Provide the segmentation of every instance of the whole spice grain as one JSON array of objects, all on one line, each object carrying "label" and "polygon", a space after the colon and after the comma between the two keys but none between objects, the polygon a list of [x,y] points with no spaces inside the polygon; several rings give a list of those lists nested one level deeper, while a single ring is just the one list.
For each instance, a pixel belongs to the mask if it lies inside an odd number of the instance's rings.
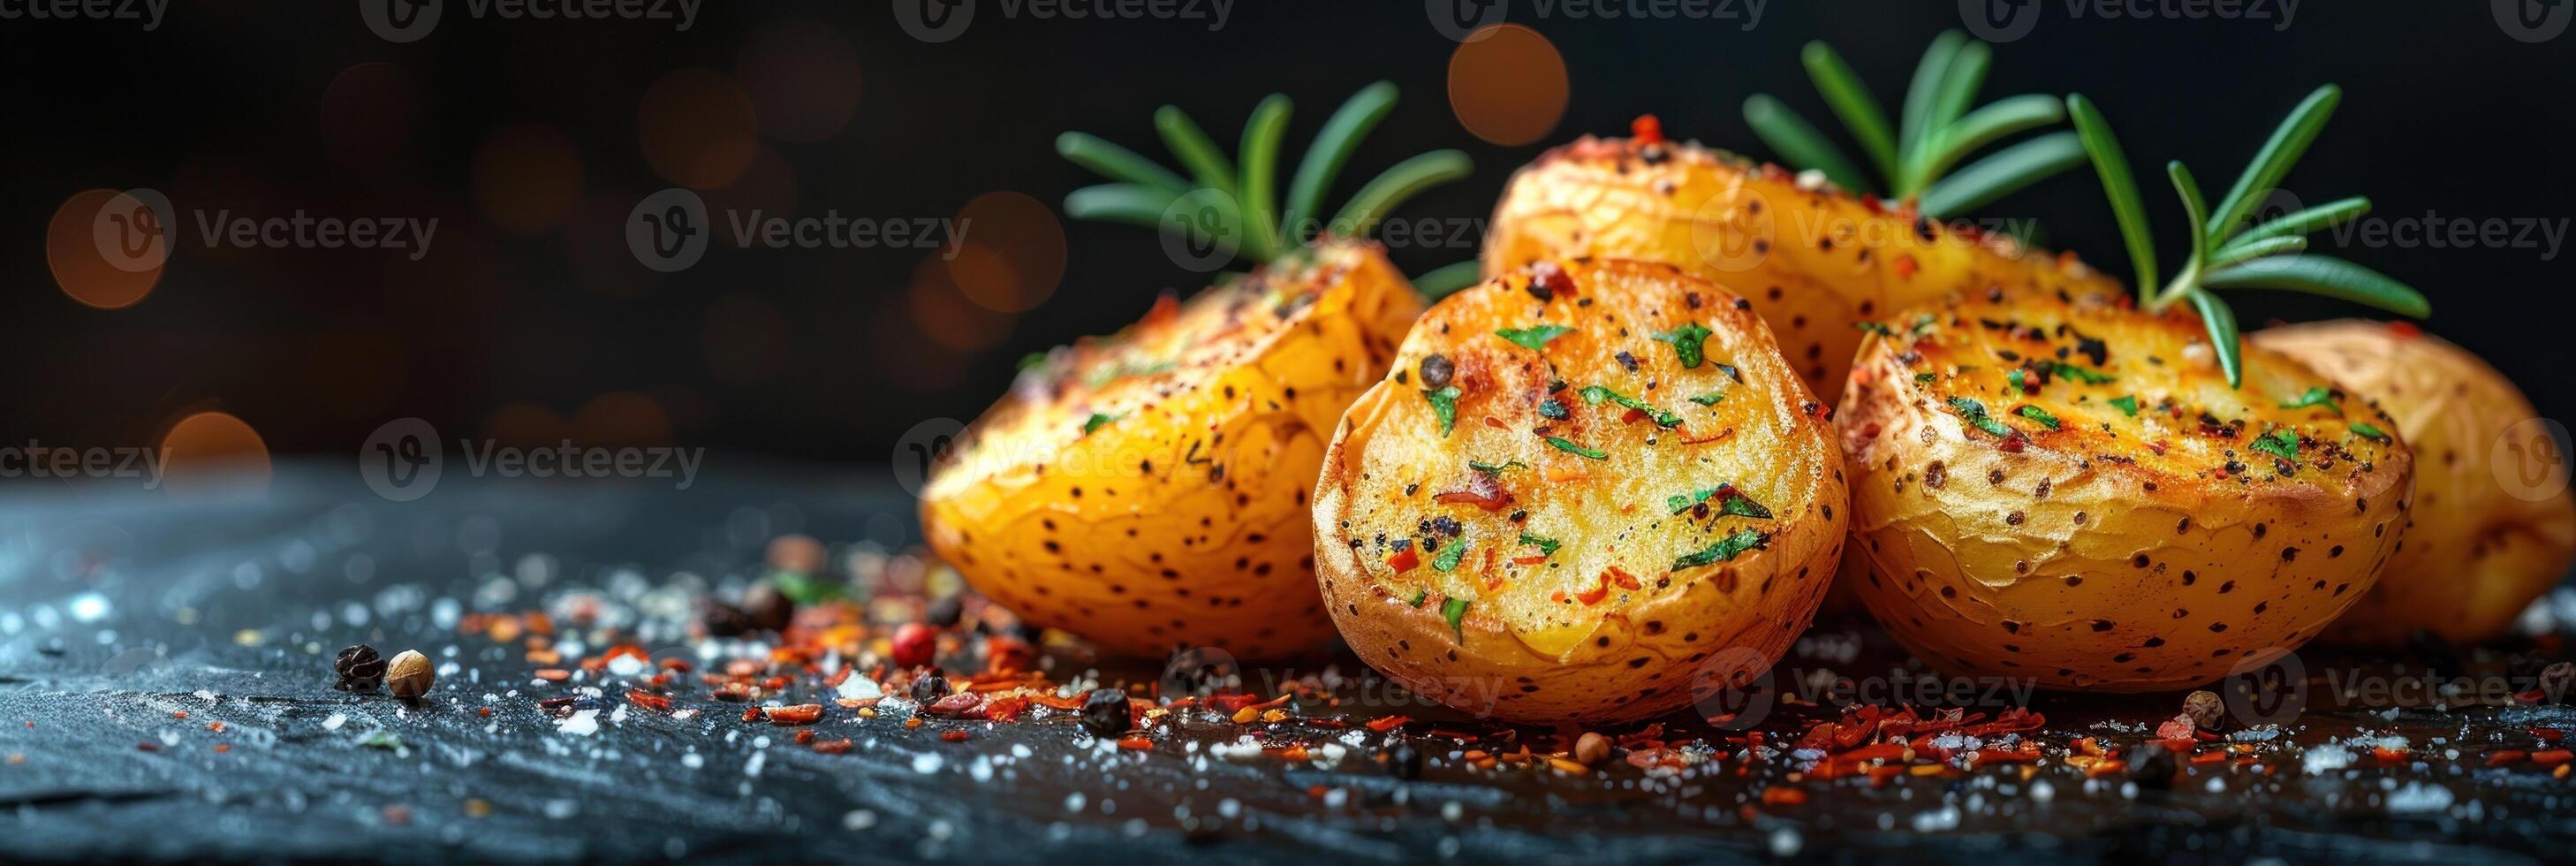
[{"label": "whole spice grain", "polygon": [[387,673],[387,663],[372,646],[362,644],[343,648],[334,659],[334,670],[338,677],[334,687],[341,691],[359,693],[374,692],[382,683]]},{"label": "whole spice grain", "polygon": [[1084,727],[1096,735],[1104,738],[1117,737],[1131,728],[1132,715],[1128,697],[1122,690],[1111,688],[1099,688],[1088,694],[1080,710],[1080,719]]},{"label": "whole spice grain", "polygon": [[2572,685],[2576,685],[2576,663],[2562,661],[2546,666],[2539,675],[2538,684],[2545,702],[2556,704],[2564,704],[2576,699],[2576,694],[2570,694]]},{"label": "whole spice grain", "polygon": [[393,658],[389,664],[386,681],[386,685],[390,693],[397,698],[417,698],[425,694],[434,683],[435,675],[430,660],[417,650],[406,650]]},{"label": "whole spice grain", "polygon": [[702,616],[702,621],[709,635],[715,637],[737,637],[752,629],[750,617],[739,608],[716,601],[709,601]]},{"label": "whole spice grain", "polygon": [[925,705],[932,704],[949,695],[952,691],[948,681],[938,670],[933,669],[914,680],[911,686],[911,695],[916,703]]},{"label": "whole spice grain", "polygon": [[2219,731],[2225,718],[2223,701],[2216,693],[2206,690],[2198,690],[2187,695],[2183,702],[2182,713],[2190,718],[2198,729],[2206,731]]},{"label": "whole spice grain", "polygon": [[905,623],[898,627],[891,640],[893,662],[899,667],[912,668],[930,664],[935,660],[938,634],[938,630],[924,623]]},{"label": "whole spice grain", "polygon": [[950,595],[933,600],[926,610],[924,619],[930,626],[940,629],[954,628],[962,620],[963,607],[962,596]]},{"label": "whole spice grain", "polygon": [[1573,751],[1575,761],[1588,766],[1600,764],[1611,756],[1611,741],[1596,732],[1586,732],[1576,741]]},{"label": "whole spice grain", "polygon": [[773,583],[763,582],[746,591],[741,608],[750,626],[754,629],[766,631],[783,631],[792,621],[795,607],[794,602]]},{"label": "whole spice grain", "polygon": [[2131,780],[2144,789],[2170,789],[2178,772],[2177,759],[2172,750],[2159,743],[2150,742],[2138,746],[2127,758]]}]

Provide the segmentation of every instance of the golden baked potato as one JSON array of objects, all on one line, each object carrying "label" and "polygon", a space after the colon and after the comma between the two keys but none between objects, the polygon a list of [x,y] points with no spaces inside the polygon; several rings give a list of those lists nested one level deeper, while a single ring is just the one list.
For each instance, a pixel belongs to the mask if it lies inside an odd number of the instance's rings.
[{"label": "golden baked potato", "polygon": [[2008,236],[1979,233],[1882,207],[1876,200],[1801,180],[1787,170],[1690,143],[1669,142],[1651,134],[1635,139],[1584,138],[1549,151],[1513,175],[1493,215],[1482,257],[1487,277],[1539,259],[1588,256],[1660,262],[1744,293],[1774,332],[1788,358],[1817,394],[1838,395],[1862,334],[1854,325],[1957,292],[1981,292],[1989,288],[2117,295],[2121,286],[2072,258],[2024,248]]},{"label": "golden baked potato", "polygon": [[2502,638],[2531,601],[2557,583],[2576,559],[2576,503],[2554,478],[2512,482],[2518,467],[2494,465],[2498,445],[2519,425],[2532,432],[2538,413],[2518,388],[2471,352],[2406,325],[2347,320],[2274,327],[2248,336],[2251,343],[2302,361],[2394,417],[2398,434],[2424,458],[2401,545],[2377,585],[2329,628],[2326,642],[2398,646],[2419,628],[2463,644]]},{"label": "golden baked potato", "polygon": [[922,518],[929,544],[979,591],[1036,624],[1074,631],[1111,650],[1155,657],[1180,646],[1220,648],[1240,657],[1275,657],[1321,649],[1332,635],[1312,582],[1308,497],[1329,434],[1348,404],[1381,375],[1423,303],[1374,243],[1333,241],[1177,304],[1167,297],[1145,320],[1113,336],[1057,350],[960,436],[925,485]]},{"label": "golden baked potato", "polygon": [[1840,405],[1839,421],[1852,483],[1852,535],[1877,569],[1855,588],[1882,626],[1920,658],[1953,674],[2032,679],[2043,686],[2118,691],[2172,690],[2204,683],[2307,642],[2370,589],[2400,541],[2412,491],[2413,459],[2394,420],[2296,361],[2256,346],[2244,348],[2242,389],[2230,389],[2198,320],[2188,313],[2148,314],[2119,303],[1990,292],[1898,314],[1871,327]]},{"label": "golden baked potato", "polygon": [[1802,384],[1745,300],[1665,265],[1581,260],[1545,261],[1439,301],[1408,334],[1391,373],[1352,405],[1326,454],[1313,506],[1317,571],[1328,609],[1357,655],[1406,687],[1459,708],[1515,722],[1607,723],[1654,716],[1762,672],[1808,624],[1831,576],[1845,535],[1845,487],[1826,407]]}]

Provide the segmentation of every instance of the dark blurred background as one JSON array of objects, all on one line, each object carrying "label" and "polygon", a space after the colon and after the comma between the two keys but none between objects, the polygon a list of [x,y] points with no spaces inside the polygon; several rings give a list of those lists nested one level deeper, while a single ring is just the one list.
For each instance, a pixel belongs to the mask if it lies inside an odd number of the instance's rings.
[{"label": "dark blurred background", "polygon": [[[158,21],[0,18],[0,66],[13,86],[0,218],[0,351],[16,381],[1,427],[13,442],[119,446],[159,442],[180,418],[215,410],[242,422],[273,455],[348,455],[388,420],[418,416],[444,434],[520,442],[673,443],[794,460],[880,465],[918,421],[972,417],[1003,390],[1023,354],[1129,322],[1161,291],[1202,285],[1146,228],[1061,220],[1061,196],[1098,179],[1054,155],[1058,132],[1091,131],[1168,163],[1149,118],[1166,101],[1187,108],[1230,150],[1253,103],[1274,90],[1296,99],[1283,172],[1333,106],[1371,80],[1392,80],[1404,98],[1343,174],[1333,203],[1394,161],[1435,146],[1465,149],[1476,173],[1406,204],[1402,217],[1481,220],[1512,170],[1545,147],[1655,112],[1671,135],[1767,157],[1738,110],[1746,95],[1767,90],[1832,128],[1797,59],[1810,38],[1838,46],[1892,111],[1926,41],[1964,21],[1956,2],[1596,4],[1584,10],[1678,10],[1670,19],[1573,17],[1574,6],[1509,1],[1501,17],[1534,33],[1462,63],[1436,3],[1175,0],[1176,18],[1100,17],[1097,3],[979,0],[964,28],[935,43],[910,34],[919,1],[706,3],[683,31],[674,20],[536,20],[457,0],[414,42],[383,39],[364,16],[384,0],[235,4],[179,0]],[[2341,82],[2348,94],[2325,137],[2286,184],[2308,203],[2366,193],[2385,219],[2518,219],[2565,234],[2576,36],[2548,36],[2572,13],[2565,2],[2138,4],[2138,10],[2040,0],[1994,7],[2005,22],[1985,96],[2082,91],[2102,103],[2141,169],[2181,157],[2218,195],[2289,106],[2321,82]],[[2428,329],[2467,345],[2518,380],[2550,418],[2576,410],[2558,299],[2570,271],[2551,247],[2352,244],[2339,253],[2414,283],[2436,300]],[[710,249],[692,268],[659,274],[629,253],[621,227],[640,198],[670,186],[696,187],[711,208],[917,221],[969,217],[968,249]],[[294,215],[439,219],[428,251],[199,247],[197,217]],[[88,228],[105,190],[158,189],[193,221],[156,280],[97,268]],[[2047,241],[2124,276],[2128,270],[2094,178],[2080,170],[1986,209],[2041,219]],[[2236,306],[2247,323],[2361,312],[2306,296],[2240,292]],[[2181,251],[2179,208],[2152,170],[2141,171],[2169,264]],[[1410,273],[1474,256],[1472,237],[1394,251]]]}]

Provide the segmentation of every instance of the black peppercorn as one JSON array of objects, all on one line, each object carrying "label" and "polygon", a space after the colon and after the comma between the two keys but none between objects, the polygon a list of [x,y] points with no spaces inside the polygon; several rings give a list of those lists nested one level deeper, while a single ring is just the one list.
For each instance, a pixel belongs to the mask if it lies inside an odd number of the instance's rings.
[{"label": "black peppercorn", "polygon": [[2162,744],[2152,743],[2143,744],[2134,750],[2127,761],[2131,780],[2144,789],[2170,789],[2178,770],[2178,763],[2173,752]]},{"label": "black peppercorn", "polygon": [[938,628],[946,629],[955,627],[962,618],[962,601],[960,596],[952,595],[934,600],[928,607],[925,616],[926,623]]},{"label": "black peppercorn", "polygon": [[1398,741],[1391,746],[1386,753],[1386,765],[1390,773],[1400,780],[1414,780],[1420,778],[1424,767],[1424,756],[1408,741]]},{"label": "black peppercorn", "polygon": [[342,649],[334,659],[334,670],[338,677],[334,687],[341,691],[361,693],[373,692],[380,686],[387,671],[388,664],[371,645],[356,645]]},{"label": "black peppercorn", "polygon": [[783,631],[792,621],[795,608],[794,602],[775,586],[766,582],[754,586],[745,593],[742,610],[753,628],[768,631]]},{"label": "black peppercorn", "polygon": [[1093,691],[1087,696],[1080,710],[1080,719],[1083,726],[1099,737],[1108,738],[1119,736],[1130,729],[1133,717],[1128,695],[1120,689],[1101,688]]},{"label": "black peppercorn", "polygon": [[1424,357],[1420,363],[1420,375],[1424,386],[1433,389],[1445,387],[1449,384],[1454,373],[1454,365],[1451,360],[1440,354],[1432,354]]},{"label": "black peppercorn", "polygon": [[951,694],[950,684],[938,669],[934,668],[914,680],[911,687],[911,696],[918,703],[927,705],[947,697]]},{"label": "black peppercorn", "polygon": [[740,609],[724,603],[711,601],[707,605],[702,619],[707,632],[712,637],[736,637],[750,631],[752,627],[749,616]]}]

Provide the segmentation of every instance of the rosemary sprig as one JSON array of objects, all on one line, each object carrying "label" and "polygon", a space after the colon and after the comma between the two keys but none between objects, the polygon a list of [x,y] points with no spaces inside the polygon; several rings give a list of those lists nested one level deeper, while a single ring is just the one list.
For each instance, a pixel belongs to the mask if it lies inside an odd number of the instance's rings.
[{"label": "rosemary sprig", "polygon": [[2081,163],[2084,152],[2073,134],[2061,131],[2023,141],[1951,172],[1963,159],[2008,136],[2060,122],[2064,116],[2058,99],[2037,93],[2008,97],[1969,111],[1991,61],[1991,48],[1954,30],[1938,36],[1921,58],[1904,103],[1899,128],[1892,133],[1883,107],[1839,54],[1823,42],[1808,42],[1801,55],[1819,94],[1860,144],[1882,183],[1875,183],[1814,125],[1768,93],[1748,97],[1742,111],[1757,136],[1794,167],[1817,170],[1846,190],[1880,196],[1894,203],[1914,202],[1920,214],[1937,218],[1961,214]]},{"label": "rosemary sprig", "polygon": [[[1290,99],[1274,93],[1254,107],[1232,161],[1184,110],[1167,104],[1154,114],[1156,132],[1188,177],[1125,148],[1089,134],[1068,131],[1057,138],[1057,151],[1066,159],[1116,182],[1076,189],[1065,198],[1064,209],[1071,218],[1117,221],[1187,232],[1198,242],[1213,244],[1256,264],[1268,264],[1330,235],[1364,237],[1393,209],[1424,190],[1465,177],[1472,167],[1466,154],[1449,148],[1404,159],[1367,182],[1327,221],[1322,221],[1323,199],[1364,136],[1392,110],[1398,92],[1383,80],[1360,89],[1326,120],[1288,182],[1286,204],[1281,208],[1277,184],[1280,147],[1291,112]],[[1475,262],[1468,261],[1430,271],[1415,283],[1433,298],[1475,282]],[[1184,198],[1214,215],[1208,220],[1167,220],[1166,213]]]},{"label": "rosemary sprig", "polygon": [[2066,97],[2066,109],[2098,173],[2132,259],[2142,307],[2158,312],[2178,301],[2188,301],[2202,318],[2219,361],[2232,387],[2242,383],[2241,342],[2233,311],[2214,294],[2217,289],[2263,288],[2293,290],[2343,299],[2418,319],[2430,314],[2429,302],[2421,293],[2399,281],[2343,259],[2303,253],[2307,234],[2356,218],[2369,210],[2367,198],[2351,197],[2256,223],[2257,195],[2276,187],[2318,135],[2340,99],[2340,89],[2330,84],[2317,89],[2292,110],[2214,209],[2207,206],[2193,174],[2179,161],[2167,162],[2167,173],[2184,206],[2191,227],[2190,252],[2170,282],[2156,289],[2157,268],[2151,231],[2127,157],[2098,110],[2080,94]]}]

